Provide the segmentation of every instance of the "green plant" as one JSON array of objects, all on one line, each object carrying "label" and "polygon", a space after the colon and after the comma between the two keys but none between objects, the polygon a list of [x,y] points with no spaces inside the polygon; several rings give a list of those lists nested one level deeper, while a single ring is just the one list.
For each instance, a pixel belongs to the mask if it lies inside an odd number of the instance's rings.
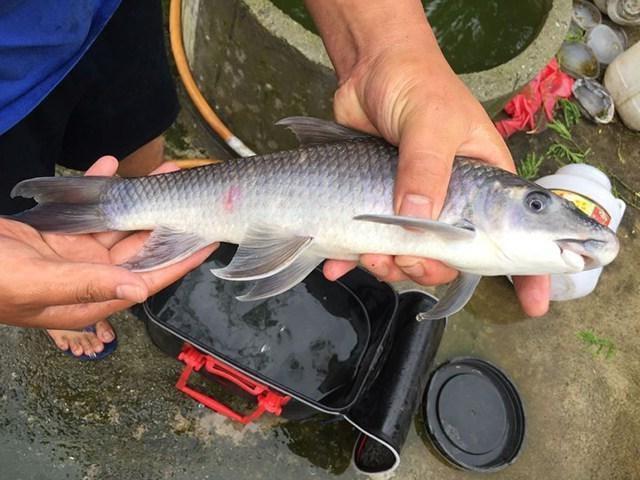
[{"label": "green plant", "polygon": [[539,170],[541,165],[544,160],[544,155],[539,155],[534,152],[529,152],[524,158],[517,166],[517,171],[520,176],[528,180],[531,180],[538,177]]},{"label": "green plant", "polygon": [[616,345],[609,339],[598,337],[592,330],[584,330],[577,333],[578,338],[582,340],[589,348],[595,348],[593,352],[595,356],[602,354],[606,359],[610,359],[616,352]]},{"label": "green plant", "polygon": [[576,103],[566,99],[559,99],[558,105],[562,113],[563,120],[567,128],[570,128],[576,125],[581,118],[581,114],[579,106]]},{"label": "green plant", "polygon": [[568,140],[572,140],[573,138],[568,128],[565,124],[558,120],[553,120],[555,121],[548,123],[548,127],[552,130],[559,134],[558,135],[564,139]]},{"label": "green plant", "polygon": [[590,148],[583,151],[577,150],[573,150],[564,143],[556,142],[549,146],[546,155],[554,157],[559,160],[561,164],[568,163],[584,163],[586,156],[591,152]]},{"label": "green plant", "polygon": [[574,102],[564,99],[560,99],[558,103],[559,112],[554,121],[549,123],[548,127],[558,135],[562,139],[568,142],[554,142],[547,150],[546,155],[555,157],[561,164],[570,163],[583,163],[590,152],[590,149],[583,150],[574,139],[570,129],[577,124],[581,117],[580,109]]}]

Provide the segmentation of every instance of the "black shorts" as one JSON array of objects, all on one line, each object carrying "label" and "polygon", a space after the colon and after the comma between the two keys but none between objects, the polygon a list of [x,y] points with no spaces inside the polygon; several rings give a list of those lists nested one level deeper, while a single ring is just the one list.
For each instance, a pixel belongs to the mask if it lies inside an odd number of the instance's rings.
[{"label": "black shorts", "polygon": [[161,0],[124,0],[87,53],[57,87],[26,117],[0,137],[0,214],[10,214],[33,206],[33,201],[25,199],[9,199],[9,193],[16,183],[27,178],[53,175],[55,163],[79,170],[85,170],[101,155],[113,155],[121,159],[163,133],[176,118],[179,108],[176,92],[166,56]]}]

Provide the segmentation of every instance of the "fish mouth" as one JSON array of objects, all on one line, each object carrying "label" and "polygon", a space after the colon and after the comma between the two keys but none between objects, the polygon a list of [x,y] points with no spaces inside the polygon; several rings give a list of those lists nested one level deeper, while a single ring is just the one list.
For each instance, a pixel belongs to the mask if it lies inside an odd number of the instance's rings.
[{"label": "fish mouth", "polygon": [[592,239],[583,240],[573,239],[563,239],[555,241],[559,248],[561,257],[569,267],[576,271],[584,271],[601,267],[609,263],[614,259],[617,254],[618,249],[616,241],[616,245],[613,249],[607,241]]}]

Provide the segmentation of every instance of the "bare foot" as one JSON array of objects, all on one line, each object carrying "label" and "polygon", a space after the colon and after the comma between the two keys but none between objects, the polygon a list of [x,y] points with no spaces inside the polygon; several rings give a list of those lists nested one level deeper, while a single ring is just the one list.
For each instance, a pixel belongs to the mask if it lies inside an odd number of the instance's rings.
[{"label": "bare foot", "polygon": [[102,351],[105,343],[109,343],[115,339],[115,332],[107,320],[100,320],[95,325],[95,333],[91,332],[67,330],[46,330],[59,349],[65,351],[69,349],[75,356],[87,355],[88,356],[94,356]]}]

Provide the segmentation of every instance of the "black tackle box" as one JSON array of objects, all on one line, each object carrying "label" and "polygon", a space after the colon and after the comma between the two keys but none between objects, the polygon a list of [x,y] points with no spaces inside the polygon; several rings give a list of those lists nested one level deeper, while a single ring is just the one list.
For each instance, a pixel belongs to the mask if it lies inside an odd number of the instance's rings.
[{"label": "black tackle box", "polygon": [[[316,269],[301,283],[285,293],[260,301],[240,302],[235,299],[245,287],[237,283],[218,279],[209,271],[229,263],[236,246],[223,244],[206,262],[179,281],[152,297],[143,305],[150,337],[161,350],[186,364],[176,386],[208,407],[236,421],[248,423],[267,412],[295,421],[320,412],[343,417],[361,432],[352,451],[355,467],[366,473],[390,471],[398,466],[402,447],[423,393],[436,352],[445,328],[445,320],[418,322],[415,315],[429,309],[437,300],[423,292],[412,291],[399,294],[388,284],[381,282],[362,269],[355,269],[338,281],[332,282],[325,279],[320,268]],[[188,379],[193,372],[198,372],[236,392],[254,397],[257,404],[252,412],[240,413],[189,386]]]}]

